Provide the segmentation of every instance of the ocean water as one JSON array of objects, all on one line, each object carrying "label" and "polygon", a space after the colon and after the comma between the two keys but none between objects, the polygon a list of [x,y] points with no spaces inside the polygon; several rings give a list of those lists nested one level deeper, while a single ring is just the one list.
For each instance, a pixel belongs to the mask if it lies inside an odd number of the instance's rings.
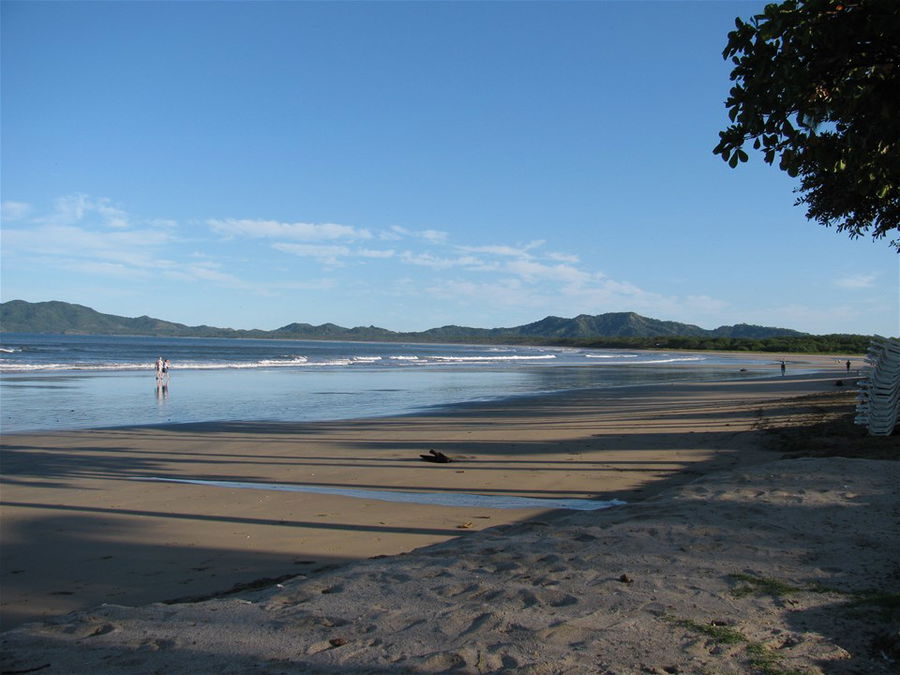
[{"label": "ocean water", "polygon": [[[310,421],[407,414],[454,404],[576,389],[623,386],[668,381],[747,377],[740,368],[750,362],[724,355],[532,347],[230,339],[36,335],[0,333],[0,427],[4,433],[31,431],[217,421]],[[158,382],[154,372],[158,355],[172,362],[167,382]]]}]

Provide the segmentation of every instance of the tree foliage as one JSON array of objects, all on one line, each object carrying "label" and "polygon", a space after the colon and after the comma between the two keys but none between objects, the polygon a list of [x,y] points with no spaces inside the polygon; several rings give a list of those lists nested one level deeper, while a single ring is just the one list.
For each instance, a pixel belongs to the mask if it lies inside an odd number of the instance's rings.
[{"label": "tree foliage", "polygon": [[[598,348],[683,350],[692,351],[734,351],[819,354],[866,354],[871,342],[871,336],[838,334],[830,335],[812,335],[759,338],[730,338],[726,337],[708,338],[689,336],[663,336],[655,338],[603,338],[595,340],[567,341],[565,345]],[[564,344],[561,340],[555,344]]]},{"label": "tree foliage", "polygon": [[749,158],[744,146],[749,143],[763,154],[764,161],[772,165],[777,157],[781,169],[800,179],[798,204],[806,205],[808,218],[856,237],[869,233],[876,239],[892,235],[891,245],[900,250],[900,111],[900,4],[896,0],[790,0],[770,5],[747,22],[737,18],[735,31],[730,32],[723,57],[733,62],[731,78],[735,83],[726,102],[731,122],[714,150],[733,168]]}]

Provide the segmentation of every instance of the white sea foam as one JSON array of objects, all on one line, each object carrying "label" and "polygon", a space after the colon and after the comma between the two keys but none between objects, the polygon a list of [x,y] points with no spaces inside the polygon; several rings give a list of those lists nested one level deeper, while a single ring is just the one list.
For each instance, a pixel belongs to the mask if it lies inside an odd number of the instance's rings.
[{"label": "white sea foam", "polygon": [[638,358],[638,354],[584,354],[585,358],[602,359],[615,359],[634,358]]},{"label": "white sea foam", "polygon": [[653,360],[641,361],[641,364],[658,364],[667,363],[682,362],[701,361],[706,360],[705,357],[699,356],[693,356],[689,357],[676,357],[665,359],[659,359]]},{"label": "white sea foam", "polygon": [[[282,359],[263,359],[257,363],[261,366],[288,366],[303,365],[309,362],[307,358],[308,357],[301,356],[297,357],[294,357]],[[253,367],[257,364],[250,363],[249,366]]]},{"label": "white sea foam", "polygon": [[556,359],[556,356],[552,354],[544,355],[526,356],[522,355],[510,356],[442,356],[438,355],[431,358],[444,362],[482,362],[505,361],[519,361]]},{"label": "white sea foam", "polygon": [[[169,370],[209,370],[308,367],[339,367],[372,365],[384,361],[382,356],[356,356],[348,358],[335,358],[324,360],[312,360],[304,356],[295,356],[290,358],[276,359],[264,359],[257,361],[173,361]],[[139,362],[47,363],[10,362],[0,362],[0,372],[81,371],[112,371],[151,370],[155,369],[155,362]],[[521,356],[459,356],[437,355],[424,358],[413,356],[397,356],[388,358],[398,363],[414,363],[420,365],[434,365],[460,363],[482,363],[513,362],[556,359],[555,355]]]},{"label": "white sea foam", "polygon": [[117,371],[155,369],[155,364],[149,363],[144,364],[126,363],[75,364],[71,363],[0,363],[0,372],[26,372],[57,371]]},{"label": "white sea foam", "polygon": [[[310,362],[305,356],[291,359],[265,359],[253,362],[239,362],[180,361],[170,365],[169,370],[217,370],[240,369],[276,368],[315,366],[346,366],[355,363],[349,359],[339,359],[326,361]],[[93,371],[97,372],[155,370],[156,365],[152,362],[140,363],[30,363],[0,362],[0,372],[24,372]]]},{"label": "white sea foam", "polygon": [[139,478],[133,480],[183,483],[235,489],[259,489],[263,490],[325,494],[392,502],[475,508],[516,509],[561,509],[586,511],[603,509],[626,504],[626,502],[616,499],[604,501],[585,499],[560,499],[489,495],[466,493],[420,492],[405,492],[389,490],[372,490],[345,488],[336,488],[307,484],[300,485],[294,484],[260,483],[233,481],[216,481],[151,477]]}]

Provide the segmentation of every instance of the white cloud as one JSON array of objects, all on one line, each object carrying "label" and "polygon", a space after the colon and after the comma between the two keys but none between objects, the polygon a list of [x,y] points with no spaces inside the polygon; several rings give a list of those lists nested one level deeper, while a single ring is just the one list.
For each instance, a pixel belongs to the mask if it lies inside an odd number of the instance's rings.
[{"label": "white cloud", "polygon": [[372,235],[368,230],[344,225],[329,223],[320,224],[299,222],[291,223],[286,223],[270,220],[236,219],[210,219],[205,222],[217,233],[227,236],[244,236],[256,238],[270,238],[294,240],[315,241],[344,239],[349,240],[364,240],[371,239]]},{"label": "white cloud", "polygon": [[393,236],[401,235],[406,237],[410,237],[422,239],[434,244],[439,244],[444,243],[448,240],[449,236],[447,232],[432,229],[418,230],[412,230],[399,226],[392,226],[390,232],[382,235],[389,240]]},{"label": "white cloud", "polygon": [[169,269],[169,273],[181,274],[190,278],[200,280],[212,281],[222,284],[241,287],[250,287],[233,274],[227,273],[220,270],[217,265],[191,264],[193,265],[179,266]]},{"label": "white cloud", "polygon": [[448,238],[448,233],[441,231],[428,229],[418,233],[419,236],[428,241],[434,243],[441,243],[446,242]]},{"label": "white cloud", "polygon": [[474,253],[480,253],[500,256],[505,257],[532,258],[530,251],[541,246],[545,243],[543,240],[536,240],[524,245],[513,246],[505,245],[463,246],[457,246],[456,248],[463,251]]},{"label": "white cloud", "polygon": [[351,257],[373,259],[387,259],[396,256],[396,251],[389,249],[385,250],[361,248],[354,249],[344,245],[310,244],[298,244],[282,242],[271,244],[274,249],[297,256],[314,258],[325,264],[334,265],[342,264],[340,259]]},{"label": "white cloud", "polygon": [[117,228],[126,228],[130,226],[127,215],[124,211],[107,205],[103,203],[97,203],[94,207],[97,212],[103,217],[105,226]]},{"label": "white cloud", "polygon": [[435,269],[446,269],[456,267],[479,267],[483,264],[481,260],[472,256],[463,256],[455,258],[444,258],[438,257],[427,252],[420,253],[416,253],[409,251],[404,251],[400,256],[401,260],[408,264]]},{"label": "white cloud", "polygon": [[499,310],[518,315],[534,313],[533,320],[547,314],[574,316],[581,313],[596,314],[613,311],[635,311],[653,317],[670,317],[676,320],[692,322],[691,317],[698,313],[711,315],[728,304],[707,296],[670,296],[646,290],[630,282],[617,281],[564,266],[549,266],[527,261],[517,261],[508,264],[530,274],[488,281],[478,281],[468,278],[443,279],[423,287],[427,294],[444,302],[450,302],[464,311],[481,313]]},{"label": "white cloud", "polygon": [[82,220],[87,210],[88,198],[85,194],[76,194],[60,197],[56,199],[54,208],[50,218],[51,222],[63,224],[71,224],[76,223]]},{"label": "white cloud", "polygon": [[10,255],[32,254],[60,256],[66,258],[93,258],[141,266],[153,264],[149,249],[168,243],[173,238],[168,233],[158,230],[121,230],[109,232],[95,232],[82,227],[66,225],[45,225],[32,229],[8,229],[4,231],[4,248],[6,253]]},{"label": "white cloud", "polygon": [[[550,296],[530,289],[525,289],[517,279],[506,279],[495,282],[476,282],[469,280],[454,279],[456,280],[445,280],[426,286],[425,291],[430,295],[445,301],[453,301],[464,306],[477,305],[480,309],[491,308],[520,308],[524,307],[541,308],[554,299]],[[416,287],[415,292],[420,292]]]},{"label": "white cloud", "polygon": [[361,257],[368,258],[378,258],[385,259],[394,257],[396,253],[393,249],[380,250],[374,249],[358,249],[355,253]]},{"label": "white cloud", "polygon": [[566,262],[574,264],[580,262],[579,256],[571,254],[567,254],[555,252],[551,252],[546,254],[548,258],[560,262]]},{"label": "white cloud", "polygon": [[825,307],[814,307],[794,303],[788,304],[742,310],[740,321],[761,325],[790,328],[813,333],[825,333],[834,332],[828,326],[842,323],[852,325],[853,320],[865,315],[866,310],[853,305],[831,304]]},{"label": "white cloud", "polygon": [[851,290],[858,290],[873,287],[877,276],[873,274],[857,274],[855,275],[848,275],[834,280],[834,285],[840,288]]},{"label": "white cloud", "polygon": [[271,246],[277,250],[294,255],[302,257],[311,257],[325,264],[334,265],[340,264],[338,258],[350,255],[350,250],[347,246],[333,245],[301,244],[283,243],[276,243]]},{"label": "white cloud", "polygon": [[150,227],[166,228],[170,229],[178,226],[178,222],[174,220],[170,219],[159,218],[155,218],[147,221],[147,225],[152,226]]},{"label": "white cloud", "polygon": [[682,303],[682,306],[693,314],[705,314],[718,315],[730,306],[728,302],[704,295],[688,295]]},{"label": "white cloud", "polygon": [[25,218],[31,212],[32,208],[30,204],[24,202],[8,201],[4,201],[0,207],[3,207],[0,211],[0,218],[4,222],[13,222]]},{"label": "white cloud", "polygon": [[[194,282],[206,289],[216,285],[263,295],[364,287],[369,294],[403,299],[404,307],[414,298],[441,299],[432,306],[452,307],[462,315],[505,316],[594,313],[626,311],[691,321],[691,315],[713,316],[728,307],[726,303],[705,295],[674,296],[648,291],[626,281],[611,280],[575,255],[544,251],[545,240],[511,244],[473,245],[451,242],[447,231],[393,227],[382,232],[331,223],[284,222],[259,219],[202,219],[206,226],[186,240],[180,235],[178,222],[164,219],[135,220],[108,200],[74,193],[56,201],[49,214],[34,218],[30,205],[20,202],[4,202],[4,215],[20,221],[4,227],[4,258],[17,260],[18,267],[44,265],[109,279],[133,280],[137,286],[146,286],[147,278]],[[291,259],[247,250],[246,239],[264,240],[266,247],[342,271],[332,279],[304,280],[299,272],[314,265],[283,264]],[[834,282],[849,288],[863,288],[874,283],[874,275],[859,275]],[[353,271],[364,265],[375,269],[363,276],[367,279],[376,273],[380,283],[373,285]],[[387,303],[383,311],[387,316],[394,312]],[[386,242],[404,240],[402,247]]]},{"label": "white cloud", "polygon": [[[80,193],[62,196],[56,200],[52,212],[41,221],[53,225],[75,225],[87,220],[109,228],[122,229],[130,227],[129,216],[124,210],[113,206],[108,198],[96,198]],[[98,218],[92,218],[95,214]]]},{"label": "white cloud", "polygon": [[323,278],[309,281],[276,282],[267,284],[267,287],[274,290],[287,290],[291,291],[304,290],[326,291],[335,288],[338,284],[332,279]]},{"label": "white cloud", "polygon": [[[47,212],[28,219],[32,209],[24,203],[8,202],[4,206],[7,213],[19,219],[14,227],[4,226],[2,251],[5,261],[16,261],[18,267],[50,268],[82,275],[146,284],[147,279],[164,279],[200,283],[249,291],[266,296],[282,288],[267,278],[245,281],[232,271],[234,260],[226,262],[216,259],[210,251],[181,250],[177,222],[165,219],[144,220],[142,227],[133,227],[131,218],[109,200],[78,193],[58,198]],[[341,226],[312,226],[314,236],[329,238],[351,235],[366,238],[368,233]],[[304,254],[327,258],[348,252],[345,247],[314,246]],[[287,282],[291,289],[319,289],[330,287],[330,282]],[[303,253],[294,249],[295,256]]]},{"label": "white cloud", "polygon": [[378,239],[386,241],[398,241],[403,239],[403,236],[392,229],[392,230],[378,232]]},{"label": "white cloud", "polygon": [[527,260],[509,261],[505,266],[506,270],[524,279],[532,281],[539,280],[548,280],[571,284],[583,284],[591,280],[594,276],[570,265],[565,264],[547,265],[538,262]]},{"label": "white cloud", "polygon": [[145,267],[137,267],[120,263],[92,260],[61,262],[57,260],[47,261],[62,268],[91,275],[124,279],[145,279],[151,276],[151,271]]}]

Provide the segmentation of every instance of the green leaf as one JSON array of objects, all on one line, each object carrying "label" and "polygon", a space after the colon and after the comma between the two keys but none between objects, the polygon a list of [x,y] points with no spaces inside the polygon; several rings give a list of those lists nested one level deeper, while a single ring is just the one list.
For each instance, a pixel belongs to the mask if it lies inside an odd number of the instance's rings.
[{"label": "green leaf", "polygon": [[[724,107],[730,121],[714,152],[732,167],[748,160],[749,144],[772,166],[777,158],[781,170],[802,180],[796,190],[809,218],[856,236],[869,232],[877,239],[897,231],[900,191],[900,163],[896,162],[900,114],[900,69],[888,65],[900,63],[900,11],[893,10],[900,0],[770,0],[753,16],[735,18],[723,55],[730,64],[731,91]],[[900,252],[900,236],[889,244]]]}]

